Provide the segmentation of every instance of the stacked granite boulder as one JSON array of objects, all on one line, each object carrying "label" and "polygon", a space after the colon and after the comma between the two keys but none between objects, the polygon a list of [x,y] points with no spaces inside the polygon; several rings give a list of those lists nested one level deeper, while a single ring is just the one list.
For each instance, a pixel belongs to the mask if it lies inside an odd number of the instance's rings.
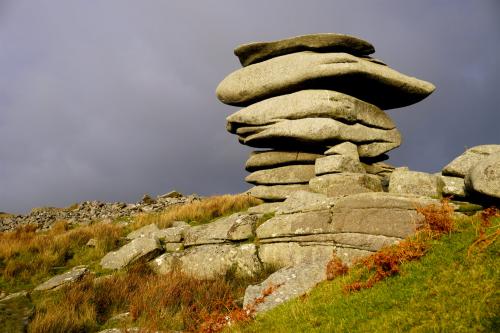
[{"label": "stacked granite boulder", "polygon": [[346,35],[328,33],[300,36],[273,42],[244,44],[234,50],[244,67],[227,76],[217,88],[217,96],[223,103],[245,107],[227,118],[227,131],[237,135],[241,143],[252,147],[269,149],[252,153],[245,166],[251,173],[245,180],[256,185],[251,191],[252,195],[270,201],[282,201],[293,191],[308,190],[333,196],[378,191],[382,191],[392,168],[381,162],[388,157],[385,153],[401,145],[401,136],[394,123],[383,110],[405,106],[418,102],[430,94],[435,88],[432,84],[397,72],[369,55],[374,52],[374,47],[368,42]]}]

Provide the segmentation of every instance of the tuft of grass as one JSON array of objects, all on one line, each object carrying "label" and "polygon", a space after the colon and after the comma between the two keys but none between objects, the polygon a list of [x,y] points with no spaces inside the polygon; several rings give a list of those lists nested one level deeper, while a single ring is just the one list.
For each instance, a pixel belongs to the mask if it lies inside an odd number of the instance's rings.
[{"label": "tuft of grass", "polygon": [[[0,233],[0,289],[4,289],[10,292],[30,288],[62,270],[66,270],[74,266],[98,260],[106,253],[117,246],[119,240],[122,235],[122,227],[118,225],[98,223],[91,225],[70,229],[68,222],[64,221],[57,221],[48,232],[36,232],[36,225],[25,225],[12,232],[6,232]],[[98,245],[94,248],[89,248],[84,245],[92,238],[96,238]]]},{"label": "tuft of grass", "polygon": [[209,197],[204,199],[187,204],[175,206],[169,208],[163,212],[150,214],[142,214],[137,217],[132,225],[133,230],[155,222],[160,228],[165,228],[171,226],[173,221],[183,221],[195,225],[207,223],[214,219],[231,214],[236,212],[243,211],[251,207],[262,203],[261,200],[246,194],[241,194],[237,195],[225,195]]},{"label": "tuft of grass", "polygon": [[[368,275],[367,268],[361,265],[351,268],[350,272],[331,281],[324,282],[317,287],[305,298],[285,303],[264,314],[257,316],[256,320],[249,324],[232,326],[226,330],[233,332],[400,332],[408,331],[417,332],[488,332],[498,331],[500,324],[500,293],[497,288],[500,277],[500,243],[495,239],[488,246],[480,249],[475,247],[470,256],[468,250],[481,236],[480,228],[484,223],[479,215],[455,219],[455,232],[445,233],[439,237],[428,238],[426,254],[420,260],[403,262],[399,266],[399,274],[390,276],[369,288],[353,293],[344,293],[345,286],[359,280],[359,276]],[[494,216],[487,219],[492,225],[484,229],[484,234],[493,235],[500,226],[500,217]]]}]

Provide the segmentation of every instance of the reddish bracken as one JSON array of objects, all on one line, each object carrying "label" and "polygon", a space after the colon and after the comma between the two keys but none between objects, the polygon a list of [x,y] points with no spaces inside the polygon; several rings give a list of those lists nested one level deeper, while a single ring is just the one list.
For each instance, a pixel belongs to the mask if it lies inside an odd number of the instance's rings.
[{"label": "reddish bracken", "polygon": [[334,252],[331,259],[328,263],[326,269],[327,280],[332,280],[337,277],[343,275],[345,275],[348,271],[348,267]]}]

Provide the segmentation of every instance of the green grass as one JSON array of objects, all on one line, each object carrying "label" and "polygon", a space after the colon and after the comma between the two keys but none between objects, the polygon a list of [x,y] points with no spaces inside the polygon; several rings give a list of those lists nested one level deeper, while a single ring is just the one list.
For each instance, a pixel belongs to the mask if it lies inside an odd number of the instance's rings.
[{"label": "green grass", "polygon": [[[432,246],[428,253],[419,261],[403,264],[401,274],[376,284],[373,288],[347,294],[343,291],[343,287],[360,275],[360,268],[354,269],[350,274],[319,285],[307,297],[289,302],[265,314],[257,316],[256,320],[245,326],[238,326],[228,330],[236,332],[492,332],[500,330],[500,294],[498,288],[500,279],[499,264],[500,246],[496,241],[483,251],[474,250],[468,257],[468,249],[477,237],[477,222],[472,224],[473,218],[461,220],[460,231],[432,242]],[[497,217],[488,231],[492,232],[498,230],[500,221]]]}]

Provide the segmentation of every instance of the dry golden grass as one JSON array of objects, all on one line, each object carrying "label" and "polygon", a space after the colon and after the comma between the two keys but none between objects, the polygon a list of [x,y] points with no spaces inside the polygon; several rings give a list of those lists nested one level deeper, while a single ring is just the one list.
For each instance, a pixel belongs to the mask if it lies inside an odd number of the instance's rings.
[{"label": "dry golden grass", "polygon": [[143,214],[138,216],[132,226],[135,229],[155,222],[160,228],[170,227],[173,221],[184,221],[195,224],[202,224],[210,221],[216,218],[248,209],[248,208],[262,203],[262,201],[249,195],[243,194],[237,195],[224,195],[205,198],[199,201],[195,201],[189,204],[174,206],[161,213],[151,214]]},{"label": "dry golden grass", "polygon": [[130,267],[126,274],[116,273],[96,283],[92,282],[91,276],[56,293],[51,298],[46,299],[37,306],[36,312],[28,331],[34,333],[67,332],[82,332],[95,330],[112,316],[129,310],[131,319],[122,326],[139,326],[146,331],[167,330],[180,330],[190,332],[215,332],[224,327],[227,319],[242,320],[245,312],[234,301],[243,294],[247,285],[261,280],[264,276],[251,279],[236,278],[232,276],[222,276],[213,280],[197,280],[177,272],[166,275],[155,275],[146,264],[141,263]]},{"label": "dry golden grass", "polygon": [[67,221],[59,221],[47,232],[36,232],[36,225],[27,225],[19,228],[15,231],[0,233],[0,277],[3,283],[11,286],[15,284],[22,285],[39,282],[40,278],[49,276],[53,267],[66,266],[71,259],[84,248],[89,239],[93,238],[97,239],[97,246],[92,251],[92,258],[97,259],[116,246],[117,242],[122,234],[122,227],[118,225],[101,223],[69,229]]}]

